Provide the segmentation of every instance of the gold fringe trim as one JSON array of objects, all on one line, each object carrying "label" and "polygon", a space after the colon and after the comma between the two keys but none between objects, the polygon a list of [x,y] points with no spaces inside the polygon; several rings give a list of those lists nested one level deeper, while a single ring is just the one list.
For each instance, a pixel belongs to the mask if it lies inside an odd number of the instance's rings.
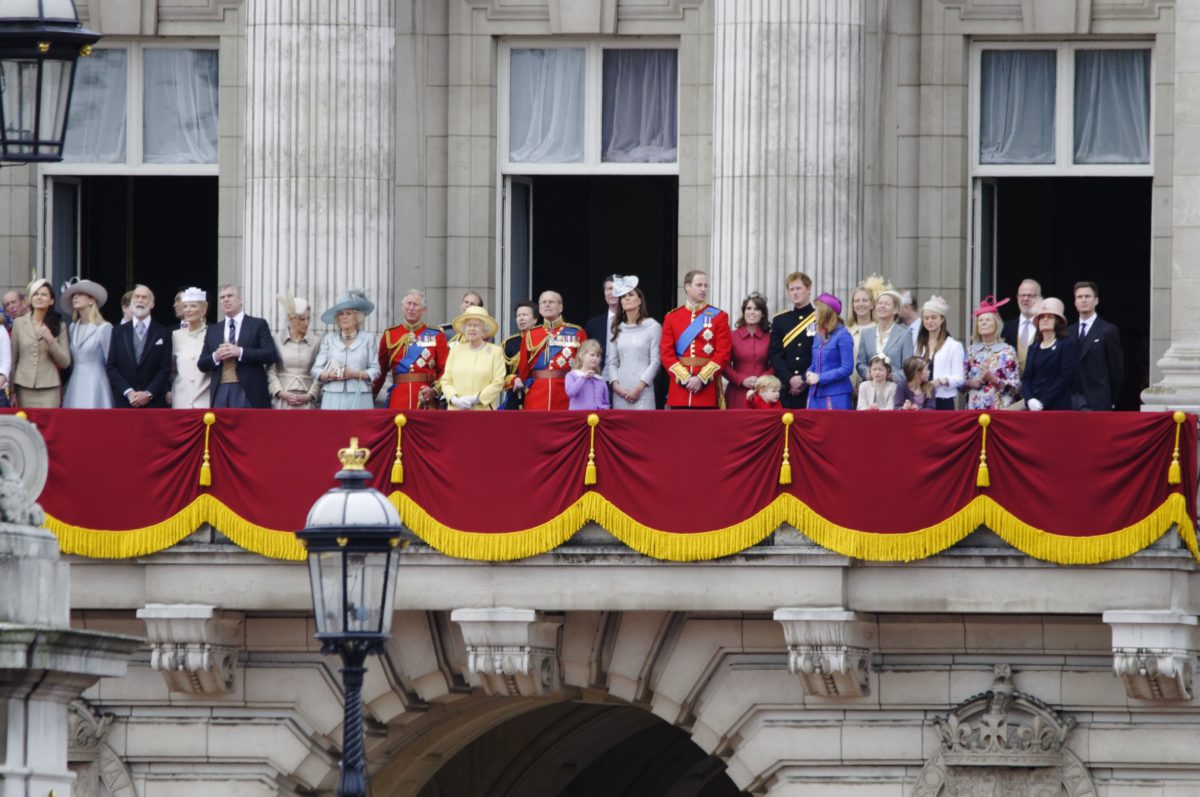
[{"label": "gold fringe trim", "polygon": [[[455,530],[437,521],[407,496],[395,491],[389,497],[410,529],[430,546],[454,558],[488,561],[507,561],[538,555],[562,545],[586,523],[595,521],[632,549],[653,558],[671,561],[709,560],[741,552],[757,544],[785,523],[794,526],[817,544],[842,555],[870,561],[914,561],[943,551],[984,525],[1015,548],[1032,557],[1063,565],[1093,564],[1123,558],[1150,546],[1174,525],[1193,557],[1200,560],[1196,531],[1182,494],[1172,494],[1146,518],[1108,534],[1083,537],[1050,534],[1024,523],[987,496],[979,496],[946,520],[913,532],[894,534],[865,532],[842,527],[820,516],[792,495],[782,495],[745,521],[723,528],[694,533],[665,532],[639,523],[598,493],[590,490],[558,516],[529,529],[505,533],[484,533]],[[270,558],[297,561],[307,558],[305,550],[293,533],[251,524],[209,494],[203,494],[169,519],[145,528],[116,531],[82,528],[47,515],[45,527],[57,535],[63,552],[94,558],[113,559],[139,557],[172,547],[208,522],[241,548]]]},{"label": "gold fringe trim", "polygon": [[173,516],[159,523],[141,528],[115,531],[84,528],[66,523],[48,515],[43,526],[58,536],[61,552],[93,558],[108,559],[131,558],[150,554],[173,547],[207,522],[241,548],[273,559],[300,560],[306,559],[306,552],[292,532],[262,527],[245,520],[211,495],[202,494]]}]

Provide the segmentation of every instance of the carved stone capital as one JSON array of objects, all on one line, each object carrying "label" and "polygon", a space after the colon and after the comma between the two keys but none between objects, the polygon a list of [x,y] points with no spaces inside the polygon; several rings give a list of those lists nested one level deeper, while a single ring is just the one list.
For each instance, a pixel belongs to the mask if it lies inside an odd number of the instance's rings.
[{"label": "carved stone capital", "polygon": [[151,667],[162,672],[170,691],[199,695],[223,694],[232,691],[238,651],[242,644],[241,628],[244,617],[242,613],[221,611],[212,606],[193,604],[150,604],[136,613],[146,624],[148,638],[152,646]]},{"label": "carved stone capital", "polygon": [[563,618],[559,615],[549,615],[529,609],[495,608],[491,609],[458,609],[451,612],[451,620],[460,627],[466,647],[469,672],[477,677],[482,688],[489,695],[547,696],[562,689],[561,668],[558,637]]},{"label": "carved stone capital", "polygon": [[806,694],[829,697],[856,697],[869,694],[868,670],[870,665],[873,623],[857,613],[840,609],[781,608],[775,611],[774,619],[782,624],[789,651],[789,671],[802,676]]},{"label": "carved stone capital", "polygon": [[1123,680],[1128,696],[1138,699],[1165,701],[1169,700],[1186,701],[1192,699],[1197,649],[1197,616],[1176,611],[1108,611],[1103,614],[1103,621],[1111,626],[1113,635],[1114,673]]}]

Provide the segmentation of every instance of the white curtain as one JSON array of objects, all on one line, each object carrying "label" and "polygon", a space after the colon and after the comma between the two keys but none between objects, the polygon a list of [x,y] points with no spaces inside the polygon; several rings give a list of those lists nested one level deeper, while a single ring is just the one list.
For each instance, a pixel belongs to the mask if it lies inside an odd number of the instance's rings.
[{"label": "white curtain", "polygon": [[515,49],[511,51],[509,91],[509,157],[512,162],[566,163],[583,160],[584,145],[585,61],[583,49],[556,48],[552,49]]},{"label": "white curtain", "polygon": [[216,163],[218,150],[218,104],[219,80],[217,51],[155,48],[145,49],[144,130],[143,160],[147,163]]},{"label": "white curtain", "polygon": [[1150,50],[1088,50],[1077,50],[1075,65],[1074,163],[1087,164],[1133,164],[1149,162],[1150,96],[1149,92]]},{"label": "white curtain", "polygon": [[120,48],[97,48],[90,57],[78,59],[64,150],[64,161],[80,163],[122,163],[126,161],[127,65],[127,50]]},{"label": "white curtain", "polygon": [[1054,128],[1056,72],[1056,52],[1051,50],[984,50],[981,61],[980,114],[980,164],[1051,164],[1055,162]]},{"label": "white curtain", "polygon": [[677,155],[677,50],[608,49],[603,52],[602,157],[604,161],[629,162],[676,162]]}]

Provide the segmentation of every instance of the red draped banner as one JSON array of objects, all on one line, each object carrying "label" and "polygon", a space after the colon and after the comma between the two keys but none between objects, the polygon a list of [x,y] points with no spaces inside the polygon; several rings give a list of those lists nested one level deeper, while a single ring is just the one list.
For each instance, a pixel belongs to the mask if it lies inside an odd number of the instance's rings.
[{"label": "red draped banner", "polygon": [[51,472],[40,500],[65,552],[95,557],[130,557],[163,550],[208,522],[242,547],[271,557],[297,559],[305,555],[292,532],[303,527],[308,507],[333,483],[337,451],[355,437],[370,451],[374,485],[392,498],[407,526],[434,547],[452,556],[485,560],[517,559],[553,549],[589,521],[596,521],[632,548],[651,556],[674,560],[712,559],[751,547],[786,522],[828,549],[867,560],[908,561],[938,553],[983,524],[1028,555],[1060,563],[1094,563],[1132,555],[1175,526],[1196,558],[1196,416],[1145,413],[797,412],[601,412],[590,426],[587,413],[475,413],[359,411],[215,411],[208,427],[204,411],[142,410],[27,410],[49,445]]}]

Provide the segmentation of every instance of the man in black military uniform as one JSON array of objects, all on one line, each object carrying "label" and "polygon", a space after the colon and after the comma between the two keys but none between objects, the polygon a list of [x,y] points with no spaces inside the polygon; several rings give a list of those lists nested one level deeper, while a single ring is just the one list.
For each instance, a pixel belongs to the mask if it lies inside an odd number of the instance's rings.
[{"label": "man in black military uniform", "polygon": [[505,391],[499,409],[508,410],[519,410],[523,408],[524,390],[516,390],[514,385],[521,346],[521,336],[528,330],[540,322],[535,305],[530,299],[517,304],[515,308],[515,319],[518,332],[502,341],[502,349],[507,363],[507,373],[504,385]]},{"label": "man in black military uniform", "polygon": [[794,307],[775,316],[772,323],[768,353],[769,362],[783,386],[780,402],[786,408],[805,408],[808,387],[804,378],[811,363],[816,314],[810,302],[812,281],[809,276],[801,272],[795,272],[787,276],[786,284],[788,297]]}]

